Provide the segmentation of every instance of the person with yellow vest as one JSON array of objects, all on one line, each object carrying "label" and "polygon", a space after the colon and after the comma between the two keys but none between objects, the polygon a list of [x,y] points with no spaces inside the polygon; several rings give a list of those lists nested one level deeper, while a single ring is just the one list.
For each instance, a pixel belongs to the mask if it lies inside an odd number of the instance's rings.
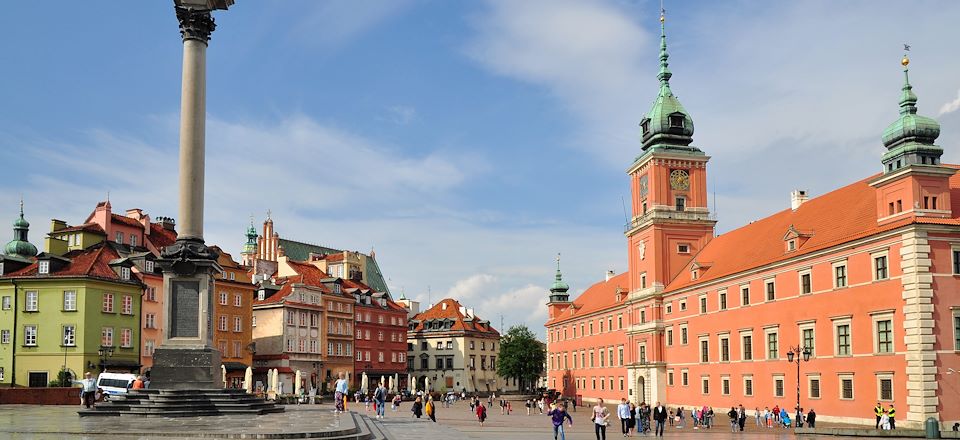
[{"label": "person with yellow vest", "polygon": [[892,430],[895,429],[895,415],[896,411],[893,404],[891,402],[889,409],[887,413],[889,420],[890,429]]},{"label": "person with yellow vest", "polygon": [[880,426],[881,418],[883,414],[883,409],[882,405],[878,402],[874,410],[876,418],[876,422],[875,429],[880,429]]}]

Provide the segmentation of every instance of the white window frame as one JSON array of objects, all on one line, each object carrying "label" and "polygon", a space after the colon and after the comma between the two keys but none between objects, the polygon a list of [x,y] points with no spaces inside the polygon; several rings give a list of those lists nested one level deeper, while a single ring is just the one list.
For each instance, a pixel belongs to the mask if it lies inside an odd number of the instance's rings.
[{"label": "white window frame", "polygon": [[[781,338],[779,338],[779,327],[769,327],[764,329],[764,338],[763,338],[765,358],[767,360],[780,360],[780,348]],[[770,345],[770,341],[769,334],[776,334],[776,341],[777,357],[771,357]]]},{"label": "white window frame", "polygon": [[63,290],[63,311],[77,311],[77,290]]},{"label": "white window frame", "polygon": [[[771,302],[776,300],[776,283],[775,278],[769,278],[764,281],[764,302]],[[769,297],[771,292],[770,293],[771,286],[772,288],[773,297],[772,299]]]},{"label": "white window frame", "polygon": [[36,347],[38,344],[38,325],[24,325],[24,346],[32,347]]},{"label": "white window frame", "polygon": [[[798,291],[800,295],[805,295],[812,294],[814,290],[813,289],[812,270],[809,268],[802,270],[798,271]],[[809,276],[810,280],[810,292],[803,292],[804,285],[803,287],[803,279],[804,275]]]},{"label": "white window frame", "polygon": [[705,293],[700,295],[699,294],[698,301],[699,313],[702,314],[706,314],[708,311],[708,303],[707,294]]},{"label": "white window frame", "polygon": [[[724,333],[719,335],[718,336],[718,361],[724,363],[731,362],[732,356],[732,347],[730,343],[730,333]],[[726,359],[724,359],[723,343],[725,340],[727,343],[727,348]]]},{"label": "white window frame", "polygon": [[39,311],[39,291],[34,290],[30,290],[25,292],[25,312],[35,312]]},{"label": "white window frame", "polygon": [[145,271],[148,273],[153,273],[155,270],[154,266],[154,262],[150,260],[146,260],[145,263]]},{"label": "white window frame", "polygon": [[10,310],[12,307],[12,297],[10,296],[3,296],[0,300],[0,309],[5,310]]},{"label": "white window frame", "polygon": [[[781,374],[774,374],[772,377],[772,393],[774,398],[784,398],[786,395],[786,388],[785,375]],[[777,394],[777,384],[778,380],[781,384],[780,389],[780,395]]]},{"label": "white window frame", "polygon": [[804,330],[813,330],[813,346],[811,349],[811,357],[815,357],[815,353],[817,348],[816,327],[816,322],[813,320],[798,323],[798,337],[799,345],[803,346],[803,348],[806,348],[804,344]]},{"label": "white window frame", "polygon": [[[834,289],[847,288],[849,285],[849,272],[847,262],[847,260],[844,260],[832,263],[831,267],[832,283]],[[843,267],[844,277],[843,275],[844,280],[842,285],[838,283],[838,277],[837,270],[839,267]]]},{"label": "white window frame", "polygon": [[[747,374],[742,376],[742,381],[743,395],[746,397],[750,397],[754,395],[756,391],[756,384],[754,380],[754,376],[751,374]],[[748,381],[750,385],[749,390],[747,386]]]},{"label": "white window frame", "polygon": [[111,293],[103,292],[101,300],[101,311],[105,313],[114,313],[115,307],[115,295]]},{"label": "white window frame", "polygon": [[[853,373],[838,373],[838,396],[839,400],[847,400],[851,401],[856,399],[856,384]],[[843,397],[843,380],[851,380],[851,397],[847,398]]]},{"label": "white window frame", "polygon": [[[753,333],[752,329],[750,330],[744,330],[740,331],[739,335],[740,339],[740,360],[742,361],[751,362],[755,360],[754,351],[755,353],[755,340],[753,337]],[[750,357],[748,360],[746,356],[747,351],[745,350],[744,337],[750,337]]]},{"label": "white window frame", "polygon": [[[813,400],[820,400],[823,395],[823,382],[819,373],[812,374],[807,374],[807,398]],[[813,380],[817,380],[819,385],[818,386],[818,395],[813,397],[812,390],[813,392],[812,382]]]},{"label": "white window frame", "polygon": [[121,343],[120,348],[131,348],[133,344],[133,334],[132,329],[128,328],[121,328]]},{"label": "white window frame", "polygon": [[[885,372],[876,372],[876,385],[877,395],[876,397],[878,402],[894,402],[896,398],[894,375],[894,372],[889,371]],[[890,393],[891,394],[889,399],[882,399],[882,389],[881,384],[882,380],[888,380],[891,382]]]},{"label": "white window frame", "polygon": [[709,395],[710,389],[710,379],[709,375],[702,375],[701,378],[701,395]]},{"label": "white window frame", "polygon": [[124,234],[121,232],[116,232],[115,235],[115,242],[119,244],[123,244],[123,242]]},{"label": "white window frame", "polygon": [[728,300],[727,289],[719,289],[718,292],[718,310],[727,310],[728,306]]},{"label": "white window frame", "polygon": [[42,260],[38,261],[38,274],[45,275],[49,274],[50,270],[50,264],[49,260]]},{"label": "white window frame", "polygon": [[678,326],[680,330],[680,345],[684,346],[688,345],[689,341],[689,332],[687,323],[683,323]]},{"label": "white window frame", "polygon": [[[76,347],[76,325],[72,324],[63,324],[62,327],[62,331],[61,346],[68,347]],[[67,340],[69,335],[69,341]],[[70,330],[68,333],[68,328]]]},{"label": "white window frame", "polygon": [[[704,364],[710,363],[710,343],[708,335],[702,335],[698,337],[698,341],[697,350],[699,363]],[[704,357],[704,352],[703,354],[704,346],[706,349],[706,360]]]},{"label": "white window frame", "polygon": [[[750,289],[750,284],[744,284],[739,286],[740,295],[741,307],[747,307],[751,305],[752,301]],[[748,301],[744,302],[744,292],[746,292],[746,297]]]},{"label": "white window frame", "polygon": [[[871,268],[871,279],[874,281],[881,281],[890,279],[890,260],[888,251],[885,250],[881,252],[875,252],[870,254]],[[881,257],[885,259],[885,277],[881,278],[877,278],[877,259]]]},{"label": "white window frame", "polygon": [[11,331],[8,329],[2,329],[4,330],[0,330],[0,343],[5,344],[7,344],[11,342]]},{"label": "white window frame", "polygon": [[681,386],[688,387],[689,385],[689,370],[687,369],[681,369]]},{"label": "white window frame", "polygon": [[727,396],[731,395],[731,380],[729,375],[721,376],[721,395]]},{"label": "white window frame", "polygon": [[100,340],[102,346],[112,347],[114,340],[114,327],[102,327],[101,330],[101,342]]},{"label": "white window frame", "polygon": [[[896,353],[896,338],[894,312],[892,311],[884,311],[871,313],[873,340],[873,353],[877,355],[891,355]],[[880,351],[879,328],[879,321],[890,321],[890,351],[882,352]]]}]

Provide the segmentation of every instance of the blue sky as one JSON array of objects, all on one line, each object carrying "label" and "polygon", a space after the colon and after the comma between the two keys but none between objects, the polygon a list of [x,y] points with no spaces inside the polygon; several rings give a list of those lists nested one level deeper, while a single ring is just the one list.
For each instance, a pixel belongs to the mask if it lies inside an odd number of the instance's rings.
[{"label": "blue sky", "polygon": [[[656,94],[658,2],[565,0],[493,1],[240,1],[229,11],[219,14],[208,54],[207,239],[237,254],[251,213],[259,223],[271,208],[278,232],[288,238],[365,251],[374,248],[393,289],[426,302],[453,295],[492,322],[525,323],[540,331],[556,252],[563,252],[563,271],[576,294],[602,278],[605,269],[626,270],[622,198],[629,200],[625,170],[640,150],[637,125]],[[960,58],[958,54],[960,2],[934,1],[905,5],[900,1],[856,2],[667,1],[672,86],[696,122],[695,144],[712,156],[708,173],[722,232],[788,207],[790,189],[805,188],[814,196],[879,171],[882,129],[895,119],[902,76],[898,63],[904,41],[913,45],[911,77],[922,113],[940,120],[946,161],[960,163]],[[87,2],[19,2],[6,6],[0,24],[10,38],[0,40],[0,154],[5,178],[0,181],[0,218],[14,219],[19,195],[24,194],[34,242],[40,244],[51,217],[78,224],[109,191],[115,211],[139,206],[154,216],[176,216],[176,160],[181,44],[170,2],[152,1],[121,9]]]}]

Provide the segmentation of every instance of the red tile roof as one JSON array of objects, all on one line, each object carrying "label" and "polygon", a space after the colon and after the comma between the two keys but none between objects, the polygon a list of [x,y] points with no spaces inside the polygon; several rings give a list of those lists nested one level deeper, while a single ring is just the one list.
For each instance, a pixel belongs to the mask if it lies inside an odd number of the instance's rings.
[{"label": "red tile roof", "polygon": [[442,300],[434,306],[415,316],[411,319],[418,322],[413,331],[423,331],[425,322],[430,320],[441,319],[450,319],[454,321],[451,331],[463,331],[485,333],[499,335],[499,332],[488,323],[475,316],[468,318],[460,311],[461,305],[459,302],[453,299],[448,298]]},{"label": "red tile roof", "polygon": [[[7,275],[8,278],[28,278],[87,277],[122,282],[116,272],[109,265],[110,261],[120,258],[119,254],[107,243],[102,242],[86,249],[69,252],[63,257],[71,260],[68,264],[58,269],[54,269],[52,264],[52,272],[48,275],[39,276],[36,260],[29,266]],[[137,282],[136,275],[132,275],[133,279],[129,282]]]},{"label": "red tile roof", "polygon": [[[551,325],[571,319],[579,317],[617,305],[623,304],[629,289],[629,284],[628,273],[625,272],[610,278],[608,281],[599,282],[591,286],[574,300],[572,302],[573,314],[569,309],[553,319],[549,320],[545,325]],[[616,302],[618,288],[623,294],[620,302]]]},{"label": "red tile roof", "polygon": [[68,232],[75,232],[79,231],[95,233],[102,235],[106,234],[104,231],[98,224],[92,223],[87,223],[82,225],[72,226],[68,227],[54,231],[47,235],[51,235]]},{"label": "red tile roof", "polygon": [[168,230],[164,228],[159,224],[151,223],[150,228],[150,233],[147,238],[156,248],[160,249],[173,244],[177,238],[177,233],[174,231]]},{"label": "red tile roof", "polygon": [[[960,224],[959,218],[945,219],[908,216],[900,220],[878,226],[876,214],[876,190],[867,183],[880,175],[877,174],[807,201],[794,210],[789,208],[713,238],[690,262],[711,262],[712,266],[698,275],[698,280],[691,280],[689,263],[666,287],[667,292],[703,284],[713,280],[834,246],[894,229],[913,223],[938,224]],[[790,227],[813,234],[795,251],[787,252],[783,237]],[[951,188],[954,217],[960,215],[960,174],[955,174],[948,180]],[[960,164],[947,166],[960,169]]]},{"label": "red tile roof", "polygon": [[123,224],[132,227],[137,227],[143,230],[143,224],[138,221],[138,220],[124,216],[116,214],[111,214],[113,222]]}]

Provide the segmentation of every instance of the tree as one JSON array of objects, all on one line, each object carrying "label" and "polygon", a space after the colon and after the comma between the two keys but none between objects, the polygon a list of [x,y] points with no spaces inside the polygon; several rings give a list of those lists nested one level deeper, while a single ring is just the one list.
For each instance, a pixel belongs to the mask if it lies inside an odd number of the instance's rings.
[{"label": "tree", "polygon": [[499,354],[496,367],[497,372],[501,377],[517,379],[524,390],[528,384],[534,383],[542,374],[546,357],[544,345],[538,340],[530,329],[523,325],[511,327],[501,338]]}]

